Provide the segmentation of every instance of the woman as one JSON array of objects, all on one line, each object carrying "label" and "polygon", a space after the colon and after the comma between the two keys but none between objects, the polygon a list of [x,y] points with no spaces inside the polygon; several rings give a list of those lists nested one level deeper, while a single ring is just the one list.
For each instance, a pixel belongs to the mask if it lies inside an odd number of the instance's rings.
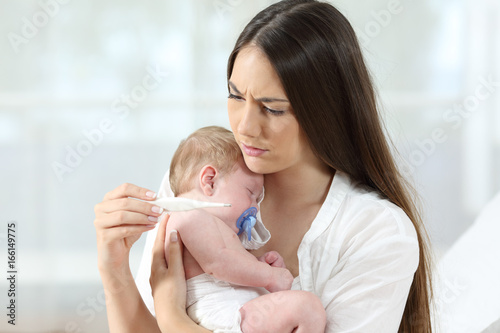
[{"label": "woman", "polygon": [[[328,315],[327,332],[431,332],[429,308],[430,296],[429,262],[424,228],[407,185],[396,167],[384,134],[377,110],[372,84],[353,29],[343,15],[331,5],[311,0],[290,0],[277,3],[263,10],[246,26],[229,58],[228,69],[228,111],[231,127],[241,148],[247,165],[253,172],[264,173],[266,194],[260,208],[262,220],[273,236],[269,242],[254,253],[257,257],[267,251],[278,250],[295,278],[293,288],[314,292],[321,300]],[[160,329],[141,300],[128,266],[128,250],[141,233],[154,227],[150,221],[159,215],[152,210],[152,205],[127,198],[147,199],[147,190],[131,185],[124,185],[107,194],[102,203],[96,206],[96,224],[98,239],[100,271],[105,288],[109,289],[118,284],[121,288],[116,292],[107,293],[108,316],[112,333],[138,330],[155,332]],[[170,297],[156,296],[155,303],[159,323],[165,331],[204,332],[186,317],[181,292]],[[168,271],[162,262],[163,253],[157,245],[154,256],[151,283],[154,296],[183,284],[181,271],[171,267]],[[158,238],[166,237],[160,232]]]}]

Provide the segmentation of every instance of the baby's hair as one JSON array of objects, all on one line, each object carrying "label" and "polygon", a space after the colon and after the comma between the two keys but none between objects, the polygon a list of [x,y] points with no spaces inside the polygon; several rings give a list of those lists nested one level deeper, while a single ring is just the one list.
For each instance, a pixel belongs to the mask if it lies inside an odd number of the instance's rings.
[{"label": "baby's hair", "polygon": [[171,188],[175,196],[187,192],[192,189],[193,181],[204,165],[212,165],[223,176],[231,172],[238,160],[242,155],[241,151],[236,141],[232,132],[222,127],[216,126],[209,126],[197,130],[180,143],[171,161],[169,179]]}]

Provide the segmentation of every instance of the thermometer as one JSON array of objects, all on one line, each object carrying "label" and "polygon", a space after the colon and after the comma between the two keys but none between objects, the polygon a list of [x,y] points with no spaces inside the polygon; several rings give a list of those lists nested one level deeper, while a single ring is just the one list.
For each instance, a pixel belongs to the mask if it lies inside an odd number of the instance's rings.
[{"label": "thermometer", "polygon": [[180,197],[164,197],[156,200],[152,202],[150,200],[149,202],[163,208],[168,211],[187,211],[200,208],[225,207],[231,207],[231,204],[221,203],[206,202]]}]

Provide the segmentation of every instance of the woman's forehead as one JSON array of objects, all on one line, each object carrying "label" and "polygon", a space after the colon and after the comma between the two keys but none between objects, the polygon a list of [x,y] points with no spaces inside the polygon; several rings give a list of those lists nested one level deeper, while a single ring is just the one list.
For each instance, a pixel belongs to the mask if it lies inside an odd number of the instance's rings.
[{"label": "woman's forehead", "polygon": [[287,97],[285,93],[278,75],[264,53],[257,46],[248,46],[239,51],[236,57],[229,83],[230,88],[244,95],[251,93],[255,99],[281,99],[286,101]]}]

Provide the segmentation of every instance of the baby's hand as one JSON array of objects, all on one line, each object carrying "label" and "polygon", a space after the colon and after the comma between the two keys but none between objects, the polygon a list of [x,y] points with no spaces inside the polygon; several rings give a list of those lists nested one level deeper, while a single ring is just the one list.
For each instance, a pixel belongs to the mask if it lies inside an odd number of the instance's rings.
[{"label": "baby's hand", "polygon": [[284,260],[278,252],[274,251],[269,251],[257,259],[260,261],[268,264],[272,267],[286,268],[286,266]]},{"label": "baby's hand", "polygon": [[265,288],[270,292],[274,292],[286,290],[290,290],[293,282],[293,277],[288,269],[284,268],[275,267],[272,271],[273,271],[273,277],[271,283]]}]

